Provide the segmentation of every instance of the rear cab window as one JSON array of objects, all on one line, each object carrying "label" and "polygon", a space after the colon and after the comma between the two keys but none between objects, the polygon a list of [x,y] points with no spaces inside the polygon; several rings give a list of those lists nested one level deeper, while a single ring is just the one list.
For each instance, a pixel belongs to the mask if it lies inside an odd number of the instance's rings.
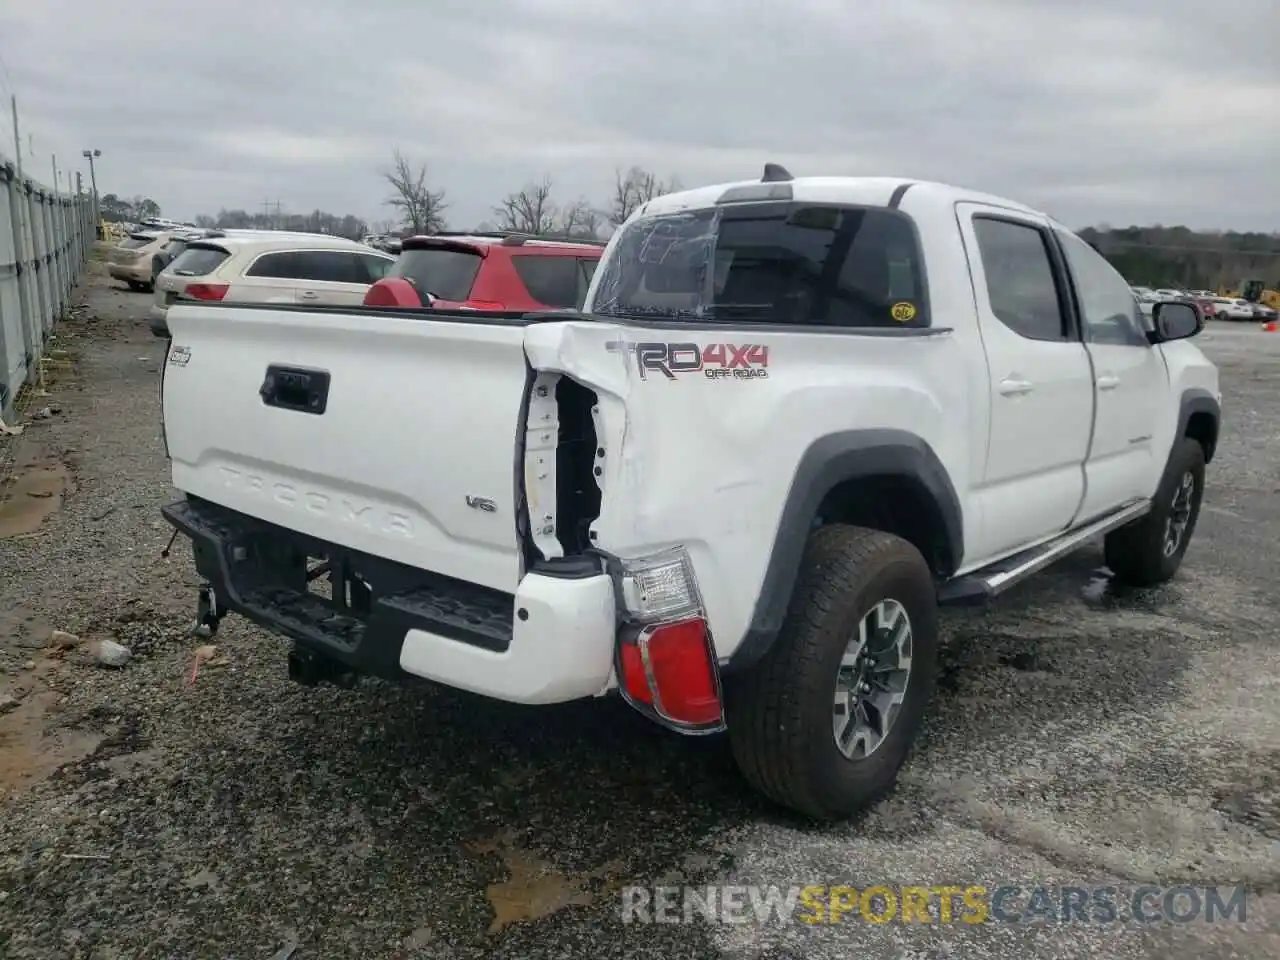
[{"label": "rear cab window", "polygon": [[625,227],[612,254],[601,265],[591,310],[604,316],[712,320],[842,328],[919,328],[931,325],[922,256],[913,222],[903,212],[881,208],[787,201],[767,201],[646,217]]},{"label": "rear cab window", "polygon": [[446,301],[462,302],[469,298],[483,259],[479,251],[466,249],[460,246],[442,246],[417,247],[405,248],[387,273],[387,277],[401,277],[411,282],[420,294],[429,294]]},{"label": "rear cab window", "polygon": [[210,275],[230,257],[229,251],[214,245],[198,244],[200,245],[190,245],[169,265],[169,272],[177,276],[192,277],[200,277]]}]

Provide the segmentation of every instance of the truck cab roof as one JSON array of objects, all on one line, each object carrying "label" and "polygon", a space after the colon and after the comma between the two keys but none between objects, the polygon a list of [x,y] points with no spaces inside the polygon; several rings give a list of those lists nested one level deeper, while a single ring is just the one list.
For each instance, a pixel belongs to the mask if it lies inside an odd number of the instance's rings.
[{"label": "truck cab roof", "polygon": [[971,202],[1000,207],[1045,218],[1048,214],[1012,200],[970,189],[938,182],[913,180],[901,177],[829,177],[797,177],[789,180],[767,181],[762,179],[730,182],[678,192],[655,198],[641,208],[639,215],[648,216],[713,206],[731,191],[738,192],[774,183],[790,187],[790,200],[805,202],[846,204],[864,206],[896,206],[910,189],[913,201],[923,195],[938,205],[950,205],[956,202]]}]

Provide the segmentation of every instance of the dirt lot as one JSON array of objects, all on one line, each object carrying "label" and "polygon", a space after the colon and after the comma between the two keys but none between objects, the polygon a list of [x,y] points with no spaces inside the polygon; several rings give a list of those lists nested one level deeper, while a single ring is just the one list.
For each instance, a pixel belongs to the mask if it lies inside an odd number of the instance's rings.
[{"label": "dirt lot", "polygon": [[[188,636],[196,582],[186,551],[160,557],[169,535],[156,510],[171,495],[158,430],[157,373],[163,347],[145,328],[147,297],[113,288],[98,274],[83,291],[88,307],[59,331],[72,363],[17,440],[0,440],[0,476],[9,476],[0,530],[0,952],[11,958],[268,958],[296,946],[295,960],[346,957],[688,957],[1259,958],[1280,956],[1280,636],[1272,561],[1280,534],[1280,337],[1241,327],[1211,329],[1201,342],[1222,367],[1227,423],[1199,532],[1178,581],[1162,590],[1115,596],[1098,575],[1096,550],[1054,570],[989,612],[949,614],[942,689],[927,733],[895,796],[859,823],[821,830],[803,826],[758,803],[734,773],[723,743],[666,736],[613,702],[535,711],[371,683],[351,691],[301,688],[286,681],[283,643],[228,618],[216,654],[191,678],[197,641]],[[631,883],[753,884],[1247,884],[1246,923],[913,925],[626,925],[619,921],[619,887]],[[133,658],[119,670],[89,663],[92,644],[107,638],[129,647]],[[51,639],[54,629],[77,635],[81,643]]]}]

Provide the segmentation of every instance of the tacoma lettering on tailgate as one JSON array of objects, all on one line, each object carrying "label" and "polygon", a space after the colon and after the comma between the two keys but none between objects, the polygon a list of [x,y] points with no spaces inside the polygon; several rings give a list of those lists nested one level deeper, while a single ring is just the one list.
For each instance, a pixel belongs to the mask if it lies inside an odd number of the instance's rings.
[{"label": "tacoma lettering on tailgate", "polygon": [[412,520],[409,515],[368,502],[308,489],[283,481],[269,478],[224,466],[219,468],[224,485],[237,491],[261,497],[290,508],[295,508],[348,525],[411,539],[414,535]]},{"label": "tacoma lettering on tailgate", "polygon": [[612,341],[605,345],[611,352],[632,353],[641,379],[647,379],[650,372],[660,373],[669,380],[677,379],[680,375],[701,373],[707,379],[749,380],[768,377],[769,347],[765,345],[749,344],[738,345],[725,343],[701,344],[690,342],[648,342],[632,343],[621,341]]}]

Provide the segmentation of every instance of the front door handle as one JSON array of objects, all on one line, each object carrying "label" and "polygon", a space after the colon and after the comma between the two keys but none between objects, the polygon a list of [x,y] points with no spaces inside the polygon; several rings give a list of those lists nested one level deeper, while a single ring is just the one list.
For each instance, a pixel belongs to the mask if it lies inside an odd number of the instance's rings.
[{"label": "front door handle", "polygon": [[319,294],[313,291],[304,291],[299,294],[300,299],[314,300],[319,298]]},{"label": "front door handle", "polygon": [[1015,396],[1024,395],[1033,391],[1033,384],[1028,381],[1014,378],[1006,378],[1000,382],[998,389],[1000,393],[1005,396]]},{"label": "front door handle", "polygon": [[1119,386],[1120,382],[1119,378],[1110,374],[1104,374],[1097,377],[1096,383],[1099,390],[1112,390]]}]

